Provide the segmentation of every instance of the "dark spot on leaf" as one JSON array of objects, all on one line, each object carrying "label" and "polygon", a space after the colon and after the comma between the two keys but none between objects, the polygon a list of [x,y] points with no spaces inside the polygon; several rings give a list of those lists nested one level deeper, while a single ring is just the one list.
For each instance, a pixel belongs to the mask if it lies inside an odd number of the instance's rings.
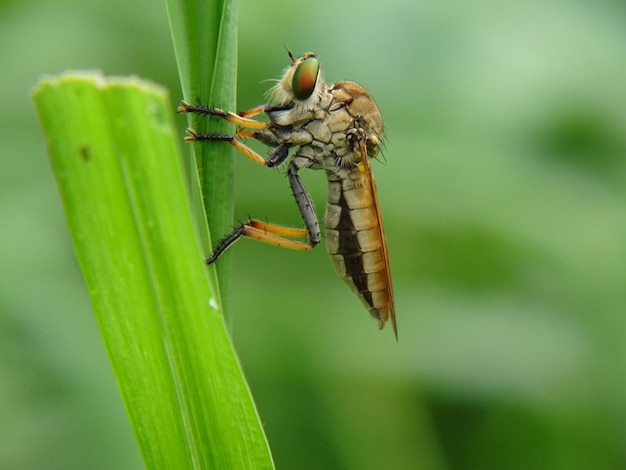
[{"label": "dark spot on leaf", "polygon": [[78,150],[82,160],[86,162],[90,160],[91,158],[90,150],[88,146],[84,145],[80,146]]}]

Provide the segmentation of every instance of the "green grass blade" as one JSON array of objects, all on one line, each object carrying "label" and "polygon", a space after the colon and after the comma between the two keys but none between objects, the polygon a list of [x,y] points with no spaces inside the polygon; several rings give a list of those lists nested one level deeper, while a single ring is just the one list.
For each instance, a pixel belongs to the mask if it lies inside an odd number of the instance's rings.
[{"label": "green grass blade", "polygon": [[46,136],[53,169],[59,185],[75,249],[92,301],[98,324],[147,468],[206,469],[273,468],[266,440],[218,308],[219,296],[204,267],[192,219],[173,120],[166,93],[160,88],[135,79],[106,80],[99,75],[70,75],[41,82],[33,95]]},{"label": "green grass blade", "polygon": [[[173,42],[180,76],[184,99],[194,104],[201,103],[230,110],[236,107],[237,55],[237,6],[235,0],[167,0],[168,11]],[[218,240],[232,230],[233,210],[233,148],[227,143],[220,142],[209,145],[194,144],[193,150],[200,180],[199,189],[192,177],[192,198],[196,207],[201,205],[198,200],[202,201],[212,240]],[[235,131],[233,125],[221,120],[211,120],[189,114],[189,126],[199,131],[231,134]],[[225,253],[217,264],[217,270],[223,302],[227,305],[227,296],[229,276],[229,254]],[[204,252],[209,255],[210,247],[206,247]]]}]

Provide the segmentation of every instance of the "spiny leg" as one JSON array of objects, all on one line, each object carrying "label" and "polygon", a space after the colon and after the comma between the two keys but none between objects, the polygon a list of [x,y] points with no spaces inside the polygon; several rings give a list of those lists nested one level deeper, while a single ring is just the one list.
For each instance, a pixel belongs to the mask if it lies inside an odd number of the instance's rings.
[{"label": "spiny leg", "polygon": [[[189,134],[184,141],[191,142],[213,142],[220,141],[229,143],[238,151],[256,163],[269,167],[273,167],[278,166],[284,162],[288,156],[290,145],[283,143],[276,145],[268,157],[265,158],[245,144],[237,139],[235,136],[214,133],[202,134],[190,128],[185,131]],[[243,131],[238,131],[236,136],[251,137],[256,137],[257,132]]]},{"label": "spiny leg", "polygon": [[[243,236],[252,238],[279,246],[300,250],[310,250],[320,242],[321,234],[313,203],[298,174],[300,167],[292,161],[287,172],[291,188],[306,228],[302,229],[291,228],[267,223],[252,219],[237,227],[219,243],[211,256],[206,261],[207,265],[215,262],[223,252]],[[194,106],[182,101],[178,112],[190,112],[223,118],[228,121],[245,127],[262,130],[254,131],[238,129],[235,136],[220,134],[202,134],[192,129],[186,129],[189,136],[184,139],[191,142],[225,141],[229,143],[240,152],[256,163],[271,167],[281,165],[287,158],[291,144],[278,143],[275,136],[266,130],[271,128],[270,124],[262,123],[249,118],[267,110],[267,106],[260,106],[251,110],[236,114],[218,109],[199,106]],[[275,147],[268,158],[265,158],[236,138],[254,138]],[[293,240],[287,237],[307,236],[308,242]]]},{"label": "spiny leg", "polygon": [[[292,108],[292,105],[277,105],[265,104],[257,106],[253,108],[235,113],[225,111],[219,108],[213,108],[208,106],[198,105],[192,105],[181,99],[181,103],[177,111],[180,113],[192,113],[224,118],[225,119],[235,119],[238,123],[243,122],[241,118],[243,118],[248,123],[253,117],[265,112],[266,113],[274,111],[287,110]],[[246,127],[256,127],[254,126],[249,126],[242,124]],[[257,121],[254,121],[258,124],[264,124]]]},{"label": "spiny leg", "polygon": [[[291,228],[273,224],[266,223],[253,219],[246,222],[237,227],[219,243],[211,256],[206,261],[207,265],[215,262],[223,252],[243,236],[245,236],[282,247],[299,250],[309,250],[313,248],[320,242],[321,234],[313,203],[298,174],[298,167],[292,160],[287,172],[290,185],[306,229]],[[308,242],[293,240],[286,237],[303,237],[308,236]]]},{"label": "spiny leg", "polygon": [[221,240],[210,257],[206,260],[206,264],[211,264],[217,260],[223,252],[243,236],[251,238],[278,246],[298,250],[310,250],[316,245],[309,242],[294,240],[286,237],[303,237],[307,235],[307,229],[292,228],[263,222],[255,219],[251,219],[235,228],[232,233]]},{"label": "spiny leg", "polygon": [[270,124],[252,119],[251,118],[265,111],[266,109],[266,105],[262,105],[236,114],[232,112],[222,110],[218,108],[213,108],[200,105],[192,105],[184,101],[181,101],[181,105],[177,111],[181,113],[191,113],[216,117],[219,117],[237,125],[249,128],[262,129],[266,129],[270,127]]}]

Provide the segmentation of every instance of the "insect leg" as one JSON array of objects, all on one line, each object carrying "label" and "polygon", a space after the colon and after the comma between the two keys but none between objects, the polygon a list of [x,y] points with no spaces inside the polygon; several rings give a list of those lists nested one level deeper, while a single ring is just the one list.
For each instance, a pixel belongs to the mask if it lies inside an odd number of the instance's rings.
[{"label": "insect leg", "polygon": [[294,158],[290,163],[287,172],[288,177],[291,189],[297,204],[309,237],[309,242],[313,247],[320,242],[321,236],[319,225],[313,203],[298,174],[299,169],[298,160]]},{"label": "insect leg", "polygon": [[308,233],[306,229],[291,228],[273,224],[266,223],[255,219],[251,219],[235,228],[233,232],[220,241],[213,253],[205,262],[211,264],[216,261],[223,252],[243,236],[245,236],[281,247],[299,250],[311,250],[315,245],[314,243],[288,239],[287,237],[304,237]]},{"label": "insect leg", "polygon": [[181,104],[177,111],[181,113],[191,113],[219,117],[237,125],[249,128],[266,129],[270,127],[270,124],[252,119],[251,118],[265,111],[267,105],[262,105],[247,111],[242,112],[237,114],[232,112],[222,110],[218,108],[213,108],[200,105],[193,105],[181,100]]},{"label": "insect leg", "polygon": [[[186,130],[189,135],[184,140],[190,142],[207,142],[224,141],[229,143],[236,149],[244,155],[256,163],[266,166],[271,167],[277,166],[283,163],[288,156],[290,144],[284,143],[276,145],[268,157],[265,158],[245,144],[240,141],[234,136],[222,134],[201,134],[190,128]],[[236,134],[246,137],[256,137],[256,133],[252,133],[245,131],[241,131]]]},{"label": "insect leg", "polygon": [[[218,117],[252,130],[238,129],[235,136],[220,134],[202,134],[192,129],[187,129],[188,136],[184,140],[191,142],[200,142],[223,141],[229,143],[240,152],[255,162],[270,167],[278,166],[288,158],[290,148],[295,142],[280,141],[271,129],[271,124],[262,123],[249,118],[267,110],[268,106],[260,106],[251,110],[236,114],[217,109],[200,106],[193,106],[183,101],[178,112],[188,112]],[[319,243],[321,236],[317,219],[312,201],[297,173],[299,169],[307,166],[306,164],[291,162],[288,171],[288,177],[292,191],[305,225],[306,229],[289,228],[252,219],[238,226],[218,244],[212,255],[206,261],[207,265],[215,262],[223,252],[244,236],[283,247],[300,250],[310,250]],[[254,138],[274,148],[269,157],[265,158],[237,138]],[[298,136],[295,146],[310,142],[311,134],[305,133]],[[303,237],[308,235],[309,241],[298,241],[288,237]]]},{"label": "insect leg", "polygon": [[[243,236],[252,238],[281,247],[299,250],[309,250],[313,248],[320,242],[321,236],[319,225],[312,201],[298,174],[299,167],[293,159],[288,168],[287,174],[292,191],[306,228],[302,229],[286,227],[267,223],[252,219],[245,222],[236,228],[218,244],[212,255],[206,261],[207,265],[215,262],[223,252]],[[309,240],[305,242],[291,239],[287,237],[303,237],[308,235]]]}]

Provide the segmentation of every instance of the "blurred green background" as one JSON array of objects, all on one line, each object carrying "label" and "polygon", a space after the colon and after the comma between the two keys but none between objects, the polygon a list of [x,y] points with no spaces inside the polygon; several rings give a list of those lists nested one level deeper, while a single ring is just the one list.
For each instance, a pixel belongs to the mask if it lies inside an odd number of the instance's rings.
[{"label": "blurred green background", "polygon": [[[559,0],[448,2],[421,0],[291,2],[240,0],[239,109],[259,104],[270,83],[288,63],[284,43],[295,53],[318,52],[327,82],[350,79],[364,85],[376,99],[386,122],[385,164],[373,162],[384,217],[394,277],[400,341],[396,343],[389,327],[380,333],[361,305],[336,276],[323,247],[308,253],[287,251],[245,240],[233,248],[230,327],[279,468],[342,469],[424,469],[457,468],[614,469],[626,467],[626,11],[624,2]],[[136,74],[168,86],[175,105],[180,94],[164,3],[147,1],[5,0],[0,4],[0,234],[0,469],[141,469],[142,465],[100,338],[73,251],[29,92],[40,76],[70,69],[99,69],[108,74]],[[299,226],[301,222],[282,171],[268,171],[242,158],[236,161],[236,218],[254,217]],[[321,215],[324,206],[325,177],[319,172],[304,175]]]}]

